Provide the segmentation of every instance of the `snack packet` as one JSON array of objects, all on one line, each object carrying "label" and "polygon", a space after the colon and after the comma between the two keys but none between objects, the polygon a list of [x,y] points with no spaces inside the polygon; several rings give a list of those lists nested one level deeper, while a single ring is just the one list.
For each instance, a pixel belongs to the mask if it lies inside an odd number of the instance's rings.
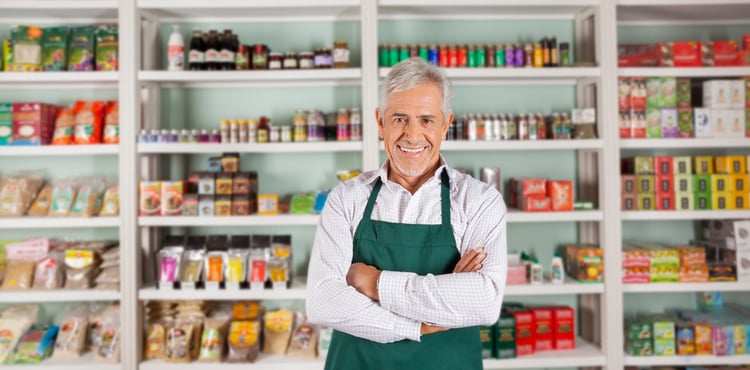
[{"label": "snack packet", "polygon": [[82,105],[76,115],[75,121],[74,138],[75,144],[96,144],[101,143],[102,139],[103,109],[105,104],[101,101],[88,101]]},{"label": "snack packet", "polygon": [[118,29],[116,25],[104,25],[97,28],[95,33],[96,37],[96,71],[118,71],[118,49],[119,45],[118,36]]},{"label": "snack packet", "polygon": [[84,26],[82,27],[76,27],[72,28],[70,36],[69,49],[68,69],[72,71],[90,71],[94,70],[94,45],[94,26]]},{"label": "snack packet", "polygon": [[48,27],[43,30],[42,43],[42,65],[44,71],[62,71],[66,70],[67,53],[67,45],[69,29],[67,26],[62,26],[58,27]]},{"label": "snack packet", "polygon": [[85,102],[79,101],[75,105],[63,108],[59,110],[56,117],[55,126],[51,145],[68,145],[74,143],[74,131],[76,123],[76,115]]},{"label": "snack packet", "polygon": [[41,61],[42,52],[41,41],[43,32],[41,28],[34,26],[16,26],[11,29],[12,51],[11,71],[18,72],[33,72],[42,70]]},{"label": "snack packet", "polygon": [[76,305],[68,308],[60,325],[60,329],[53,354],[53,358],[76,358],[80,357],[86,348],[86,336],[89,324],[88,317],[88,307],[85,305]]},{"label": "snack packet", "polygon": [[119,143],[119,105],[118,101],[112,101],[107,103],[105,111],[104,133],[103,142],[106,144],[115,144]]}]

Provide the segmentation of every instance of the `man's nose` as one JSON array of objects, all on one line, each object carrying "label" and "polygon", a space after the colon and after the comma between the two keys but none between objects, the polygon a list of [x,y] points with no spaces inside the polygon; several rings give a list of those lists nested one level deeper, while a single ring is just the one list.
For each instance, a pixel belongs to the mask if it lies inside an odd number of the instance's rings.
[{"label": "man's nose", "polygon": [[418,139],[420,136],[421,128],[420,128],[418,120],[414,119],[410,119],[404,128],[404,137],[408,140]]}]

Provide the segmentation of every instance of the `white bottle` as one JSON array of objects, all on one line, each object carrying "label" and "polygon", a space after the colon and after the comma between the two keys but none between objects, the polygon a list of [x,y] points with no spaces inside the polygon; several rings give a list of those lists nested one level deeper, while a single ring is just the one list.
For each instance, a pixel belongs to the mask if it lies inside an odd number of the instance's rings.
[{"label": "white bottle", "polygon": [[558,252],[555,252],[554,256],[552,260],[551,265],[550,279],[553,284],[562,284],[564,281],[565,274],[564,272],[563,261]]},{"label": "white bottle", "polygon": [[539,262],[538,258],[535,258],[530,268],[531,273],[530,274],[530,283],[533,285],[538,285],[543,284],[543,270],[541,265]]},{"label": "white bottle", "polygon": [[169,39],[167,55],[168,59],[168,71],[182,71],[184,68],[184,52],[185,50],[184,41],[179,29],[179,25],[173,25],[173,29]]}]

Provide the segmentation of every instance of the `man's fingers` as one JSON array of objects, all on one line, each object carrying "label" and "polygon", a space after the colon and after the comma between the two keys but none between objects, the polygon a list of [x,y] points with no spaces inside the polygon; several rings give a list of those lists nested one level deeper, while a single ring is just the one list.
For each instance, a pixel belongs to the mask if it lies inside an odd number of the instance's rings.
[{"label": "man's fingers", "polygon": [[465,272],[475,272],[481,269],[481,265],[484,260],[486,256],[482,247],[467,251],[465,255],[461,258],[454,269],[454,273]]}]

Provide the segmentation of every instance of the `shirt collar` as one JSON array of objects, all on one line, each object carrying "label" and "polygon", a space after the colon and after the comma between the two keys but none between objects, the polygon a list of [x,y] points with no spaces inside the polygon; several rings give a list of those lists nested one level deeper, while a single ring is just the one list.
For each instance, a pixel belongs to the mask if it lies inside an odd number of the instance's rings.
[{"label": "shirt collar", "polygon": [[[369,177],[364,179],[364,183],[370,184],[379,178],[385,186],[389,186],[388,176],[389,160],[388,158],[378,170],[372,172]],[[439,166],[435,171],[433,176],[427,183],[435,182],[439,184],[441,180],[440,176],[443,170],[448,168],[447,163],[442,155],[440,155]],[[450,180],[452,180],[451,174],[451,170],[447,171]],[[450,181],[452,189],[454,187],[455,181]]]}]

